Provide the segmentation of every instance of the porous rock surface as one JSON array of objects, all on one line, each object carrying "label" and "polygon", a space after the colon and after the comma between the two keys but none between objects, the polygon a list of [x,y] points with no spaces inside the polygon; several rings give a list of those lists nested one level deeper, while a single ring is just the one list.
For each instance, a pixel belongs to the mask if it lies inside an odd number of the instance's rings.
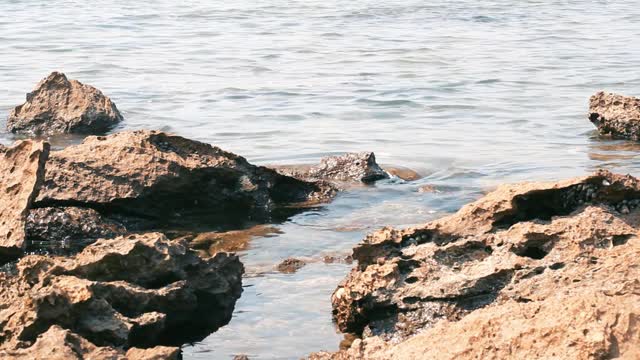
[{"label": "porous rock surface", "polygon": [[96,210],[89,208],[71,207],[48,207],[31,209],[28,214],[26,225],[26,237],[33,241],[60,242],[68,242],[72,244],[94,240],[101,238],[112,238],[117,236],[126,234],[127,230],[125,226],[117,222],[102,215]]},{"label": "porous rock surface", "polygon": [[319,164],[311,166],[280,166],[275,168],[279,173],[301,179],[313,181],[322,180],[345,182],[360,182],[369,183],[388,178],[390,176],[377,164],[374,153],[370,152],[362,152],[358,153],[347,153],[343,155],[334,156],[330,156],[322,158]]},{"label": "porous rock surface", "polygon": [[177,348],[154,348],[158,346],[176,346],[188,341],[198,341],[229,321],[236,301],[241,293],[241,278],[243,268],[237,256],[221,253],[204,261],[188,248],[185,241],[170,241],[160,233],[148,233],[98,241],[72,257],[30,255],[23,258],[17,263],[17,275],[2,274],[0,285],[0,350],[15,357],[37,354],[41,358],[49,358],[47,354],[55,349],[58,357],[73,353],[82,358],[115,358],[152,358],[153,354],[166,354],[157,358],[176,358]]},{"label": "porous rock surface", "polygon": [[621,95],[612,93],[599,92],[590,97],[589,110],[589,119],[598,129],[601,134],[617,138],[640,140],[640,99],[634,97]]},{"label": "porous rock surface", "polygon": [[49,143],[38,141],[24,140],[16,143],[10,147],[0,146],[0,183],[2,187],[0,194],[0,261],[4,262],[21,254],[25,248],[25,228],[27,214],[31,205],[37,194],[44,177],[44,165],[49,153]]},{"label": "porous rock surface", "polygon": [[250,216],[268,216],[273,209],[282,206],[328,200],[334,193],[334,188],[327,184],[319,182],[309,182],[278,174],[273,170],[253,165],[243,158],[210,145],[158,131],[139,130],[122,132],[107,136],[89,136],[81,144],[52,152],[46,168],[45,182],[36,202],[36,207],[69,206],[91,207],[99,211],[159,219],[164,222],[199,213],[234,219]]},{"label": "porous rock surface", "polygon": [[83,84],[76,80],[69,80],[63,73],[53,72],[37,84],[34,90],[27,94],[25,103],[14,108],[9,115],[7,122],[7,129],[14,133],[22,133],[30,135],[47,135],[63,133],[94,134],[105,132],[124,119],[114,103],[99,90],[91,86]]},{"label": "porous rock surface", "polygon": [[557,183],[529,183],[503,186],[452,215],[422,226],[401,230],[386,228],[367,237],[353,252],[358,265],[332,295],[335,319],[341,331],[362,335],[348,349],[333,353],[324,352],[311,355],[311,359],[408,359],[427,358],[452,359],[554,358],[573,359],[638,358],[640,354],[640,240],[637,235],[640,224],[640,184],[636,178],[599,171],[593,175]]}]

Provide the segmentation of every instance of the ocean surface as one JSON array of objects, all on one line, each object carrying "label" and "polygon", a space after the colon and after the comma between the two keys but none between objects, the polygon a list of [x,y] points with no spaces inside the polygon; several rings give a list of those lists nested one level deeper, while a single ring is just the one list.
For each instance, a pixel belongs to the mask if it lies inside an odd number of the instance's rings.
[{"label": "ocean surface", "polygon": [[[588,97],[600,89],[640,96],[640,8],[637,1],[362,1],[309,0],[219,1],[66,1],[0,0],[0,124],[40,79],[55,69],[98,88],[112,98],[127,119],[114,131],[144,128],[159,129],[214,144],[261,164],[314,163],[322,156],[352,151],[374,151],[380,163],[411,168],[425,177],[412,183],[394,179],[345,191],[332,204],[297,215],[252,238],[239,253],[247,269],[243,293],[230,323],[200,342],[184,346],[184,359],[229,359],[240,353],[252,359],[296,359],[316,350],[337,350],[341,337],[331,320],[330,294],[352,265],[319,261],[326,255],[345,255],[366,233],[386,225],[402,226],[424,222],[455,210],[502,182],[555,179],[584,174],[602,168],[640,175],[640,144],[599,138],[587,118]],[[273,266],[291,255],[311,262],[295,274],[276,273]],[[57,148],[79,141],[76,137],[51,138]],[[437,193],[417,193],[424,184],[436,185]],[[0,142],[11,143],[15,138],[2,132]]]}]

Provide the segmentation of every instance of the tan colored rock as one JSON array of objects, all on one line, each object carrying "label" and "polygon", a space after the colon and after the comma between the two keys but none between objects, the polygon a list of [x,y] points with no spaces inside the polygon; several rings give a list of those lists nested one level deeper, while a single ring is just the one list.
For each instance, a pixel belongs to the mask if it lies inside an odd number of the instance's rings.
[{"label": "tan colored rock", "polygon": [[341,330],[360,334],[364,339],[355,341],[349,349],[334,353],[312,354],[311,359],[403,359],[426,358],[462,359],[544,358],[572,359],[579,358],[637,358],[640,347],[640,330],[633,319],[640,317],[640,239],[640,184],[636,178],[599,171],[593,175],[557,183],[528,183],[503,186],[479,200],[464,207],[457,213],[422,226],[401,230],[386,228],[367,237],[353,252],[358,265],[332,295],[334,314]]},{"label": "tan colored rock", "polygon": [[63,73],[53,72],[37,84],[34,90],[27,94],[25,103],[14,108],[10,114],[7,123],[7,129],[12,132],[33,135],[68,133],[89,134],[96,134],[105,132],[124,119],[112,101],[99,90],[91,86],[83,84],[75,80],[69,80]]},{"label": "tan colored rock", "polygon": [[293,165],[285,166],[277,166],[273,168],[283,175],[291,176],[300,179],[311,181],[316,181],[320,180],[344,182],[358,182],[369,183],[390,177],[376,162],[374,153],[370,152],[362,152],[360,153],[347,153],[343,155],[323,157],[318,165],[308,166],[297,166]]},{"label": "tan colored rock", "polygon": [[0,260],[4,261],[20,255],[25,248],[25,228],[27,213],[41,186],[44,176],[44,166],[49,153],[49,144],[45,142],[27,140],[18,142],[11,147],[0,146],[0,183],[3,187],[0,197]]},{"label": "tan colored rock", "polygon": [[13,350],[0,350],[0,356],[4,358],[38,360],[81,360],[85,359],[100,360],[178,360],[180,357],[180,349],[176,347],[167,347],[159,346],[147,349],[132,348],[125,352],[123,350],[106,347],[99,347],[78,335],[53,324],[45,333],[39,335],[35,343],[30,347]]},{"label": "tan colored rock", "polygon": [[[200,340],[230,320],[235,303],[241,292],[241,277],[243,268],[237,256],[221,253],[207,259],[200,259],[194,251],[189,250],[185,241],[170,241],[160,233],[150,233],[97,241],[73,257],[64,257],[29,255],[21,259],[17,265],[18,275],[14,277],[5,276],[0,283],[0,350],[11,352],[23,348],[37,345],[39,336],[55,325],[66,329],[95,345],[119,351],[124,348],[135,347],[147,348],[162,345],[180,345],[185,342]],[[139,359],[166,352],[136,352]]]},{"label": "tan colored rock", "polygon": [[39,207],[55,204],[84,203],[105,208],[111,212],[155,218],[164,226],[169,221],[178,221],[189,216],[207,215],[207,223],[226,220],[238,221],[250,215],[255,217],[266,216],[276,207],[328,200],[334,193],[334,188],[326,184],[308,182],[281,175],[270,169],[252,165],[243,158],[210,145],[161,132],[141,130],[118,133],[104,137],[89,136],[81,144],[53,152],[48,162],[44,185],[37,200]]},{"label": "tan colored rock", "polygon": [[597,127],[600,134],[618,138],[640,140],[640,99],[634,97],[602,92],[598,92],[590,98],[589,111],[589,120]]}]

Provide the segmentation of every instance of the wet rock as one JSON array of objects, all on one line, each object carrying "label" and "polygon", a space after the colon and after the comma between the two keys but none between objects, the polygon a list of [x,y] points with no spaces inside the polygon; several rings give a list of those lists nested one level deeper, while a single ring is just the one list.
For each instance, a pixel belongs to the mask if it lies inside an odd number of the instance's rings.
[{"label": "wet rock", "polygon": [[457,213],[421,226],[400,230],[386,228],[370,235],[353,250],[358,265],[339,286],[332,297],[335,318],[340,330],[361,335],[364,339],[355,341],[349,349],[334,353],[312,354],[311,359],[400,359],[430,357],[453,359],[498,358],[589,358],[595,354],[636,357],[640,343],[640,330],[626,320],[640,316],[640,283],[634,280],[640,275],[640,208],[640,184],[636,178],[599,171],[593,175],[556,183],[528,183],[503,186],[479,200],[464,207]]},{"label": "wet rock", "polygon": [[124,235],[127,231],[125,227],[121,224],[105,217],[95,210],[90,208],[68,207],[49,207],[43,208],[30,209],[26,224],[26,235],[29,240],[34,241],[59,242],[68,242],[74,244],[78,242],[86,243],[101,238],[112,238],[120,235]]},{"label": "wet rock", "polygon": [[426,184],[428,185],[423,185],[418,188],[418,193],[437,193],[438,191],[436,187],[432,185]]},{"label": "wet rock", "polygon": [[[132,347],[147,348],[158,346],[178,346],[185,342],[200,340],[229,321],[236,301],[240,297],[243,267],[236,256],[222,253],[205,260],[189,249],[185,241],[170,241],[160,233],[145,234],[99,240],[73,257],[63,257],[30,255],[21,259],[17,266],[19,275],[12,277],[5,275],[0,284],[0,318],[1,350],[10,351],[37,345],[38,337],[53,326],[59,326],[99,347],[105,347],[118,351]],[[153,355],[154,351],[135,351],[137,358]]]},{"label": "wet rock", "polygon": [[636,140],[640,140],[640,99],[633,97],[610,93],[599,92],[590,97],[589,114],[589,120],[597,127],[600,134],[619,138]]},{"label": "wet rock", "polygon": [[274,167],[279,173],[301,179],[313,181],[322,180],[345,182],[360,182],[369,183],[388,178],[390,176],[376,163],[375,156],[372,152],[362,152],[360,153],[348,153],[343,155],[326,157],[321,159],[320,164],[312,166],[286,166]]},{"label": "wet rock", "polygon": [[75,80],[70,80],[62,73],[54,72],[38,83],[33,91],[27,94],[25,103],[14,108],[10,114],[7,123],[7,129],[12,132],[33,135],[47,135],[65,133],[96,134],[105,132],[124,119],[113,102],[99,90],[91,86],[83,84]]},{"label": "wet rock", "polygon": [[44,177],[44,166],[49,153],[49,143],[26,140],[18,142],[11,147],[0,146],[0,183],[4,189],[0,195],[0,262],[5,262],[22,254],[25,248],[25,228],[27,213],[33,201],[37,195]]},{"label": "wet rock", "polygon": [[37,201],[37,207],[71,206],[90,207],[105,212],[156,220],[159,225],[169,225],[173,222],[193,223],[192,218],[202,216],[207,224],[237,222],[249,218],[270,218],[276,209],[285,208],[293,204],[298,206],[328,200],[334,193],[334,188],[325,183],[304,181],[281,175],[270,169],[252,165],[243,158],[210,145],[161,132],[141,130],[119,133],[105,137],[97,136],[87,137],[82,144],[53,152],[48,162],[44,184]]},{"label": "wet rock", "polygon": [[246,250],[249,246],[251,239],[258,237],[272,237],[282,233],[278,228],[268,225],[257,225],[247,229],[239,230],[234,230],[223,232],[207,232],[194,234],[189,238],[191,248],[205,251],[208,256],[212,256],[221,251],[230,252],[236,252]]},{"label": "wet rock", "polygon": [[294,258],[288,258],[284,260],[279,264],[278,263],[277,269],[279,272],[286,273],[294,273],[298,270],[306,265],[306,262],[302,260]]},{"label": "wet rock", "polygon": [[397,177],[403,180],[408,181],[414,181],[422,178],[422,175],[411,169],[403,167],[395,166],[384,166],[385,171],[389,174]]}]

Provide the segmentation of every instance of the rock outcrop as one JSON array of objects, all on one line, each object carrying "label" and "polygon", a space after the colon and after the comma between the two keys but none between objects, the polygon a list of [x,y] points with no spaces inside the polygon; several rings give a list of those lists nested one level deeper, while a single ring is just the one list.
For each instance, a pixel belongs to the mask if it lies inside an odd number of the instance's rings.
[{"label": "rock outcrop", "polygon": [[367,237],[353,252],[358,265],[332,295],[335,319],[341,331],[362,335],[347,351],[312,354],[311,359],[400,359],[423,358],[461,359],[494,358],[637,358],[640,354],[640,329],[637,324],[640,313],[640,252],[640,183],[636,178],[600,171],[590,176],[557,183],[532,183],[503,186],[479,200],[464,207],[457,213],[418,227],[401,230],[385,228]]},{"label": "rock outcrop", "polygon": [[610,93],[599,92],[590,97],[589,112],[589,120],[597,127],[600,134],[616,138],[640,140],[640,99],[633,97]]},{"label": "rock outcrop", "polygon": [[32,203],[37,195],[44,177],[44,165],[49,153],[49,144],[45,142],[26,140],[18,142],[11,147],[0,146],[0,183],[3,189],[0,195],[0,262],[5,262],[20,255],[25,250],[25,228],[27,214]]},{"label": "rock outcrop", "polygon": [[10,114],[7,123],[7,129],[12,132],[33,135],[48,135],[64,133],[93,134],[100,134],[110,129],[124,119],[115,104],[99,90],[91,86],[83,84],[75,80],[69,80],[63,73],[53,72],[37,84],[34,90],[27,94],[25,103],[14,108]]},{"label": "rock outcrop", "polygon": [[368,152],[362,152],[360,153],[349,153],[337,156],[329,156],[321,159],[320,164],[311,166],[285,166],[273,167],[281,174],[305,180],[312,181],[322,180],[344,182],[360,182],[369,183],[390,177],[376,162],[374,153]]},{"label": "rock outcrop", "polygon": [[241,277],[243,268],[237,256],[221,253],[204,261],[188,248],[185,241],[169,241],[163,234],[150,233],[97,241],[73,257],[28,255],[17,263],[17,276],[4,275],[0,285],[0,350],[15,357],[31,354],[45,354],[55,348],[59,356],[73,353],[82,358],[101,358],[105,354],[118,355],[131,348],[154,348],[149,350],[130,350],[126,358],[149,358],[153,353],[176,354],[176,349],[155,348],[157,346],[176,346],[186,342],[199,340],[230,320],[235,303],[241,293]]},{"label": "rock outcrop", "polygon": [[252,165],[243,158],[210,145],[161,132],[141,130],[119,133],[104,137],[100,136],[89,136],[81,144],[52,152],[46,167],[45,181],[34,206],[39,208],[52,207],[88,207],[110,217],[116,215],[125,227],[137,230],[139,223],[126,219],[143,219],[147,224],[139,227],[148,228],[158,224],[163,226],[179,223],[193,223],[195,218],[203,217],[207,224],[241,222],[247,219],[272,219],[277,211],[303,207],[309,204],[329,200],[336,191],[329,183],[305,181],[282,175],[270,169]]}]

